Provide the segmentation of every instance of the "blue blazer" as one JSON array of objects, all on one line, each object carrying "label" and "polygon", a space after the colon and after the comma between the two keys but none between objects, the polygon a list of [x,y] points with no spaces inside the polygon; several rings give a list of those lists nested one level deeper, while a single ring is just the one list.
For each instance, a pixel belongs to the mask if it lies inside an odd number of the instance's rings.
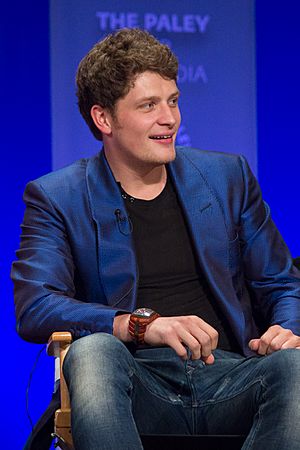
[{"label": "blue blazer", "polygon": [[[45,343],[53,331],[69,330],[75,339],[96,332],[112,332],[113,319],[117,311],[131,312],[135,307],[138,282],[137,267],[126,209],[117,184],[105,157],[104,150],[93,158],[80,160],[65,168],[51,173],[28,184],[24,196],[26,208],[23,224],[20,248],[17,252],[18,260],[13,264],[12,275],[15,285],[15,299],[18,331],[25,340]],[[200,264],[215,298],[228,321],[244,354],[249,356],[248,340],[259,335],[257,318],[266,328],[272,324],[279,324],[300,335],[300,275],[294,266],[289,252],[270,216],[269,208],[262,200],[260,189],[244,158],[240,156],[177,147],[177,158],[167,166],[169,175],[172,179],[185,215]]]}]

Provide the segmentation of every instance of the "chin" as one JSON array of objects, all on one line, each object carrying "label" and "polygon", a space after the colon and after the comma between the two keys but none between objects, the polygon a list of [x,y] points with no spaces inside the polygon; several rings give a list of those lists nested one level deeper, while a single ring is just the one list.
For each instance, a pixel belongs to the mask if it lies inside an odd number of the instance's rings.
[{"label": "chin", "polygon": [[164,165],[165,165],[175,160],[176,155],[174,153],[174,156],[172,157],[162,159],[162,158],[150,161],[149,160],[150,165],[155,166],[153,167],[158,167]]},{"label": "chin", "polygon": [[176,157],[176,151],[174,147],[172,151],[166,158],[165,164],[166,163],[168,163],[174,161]]},{"label": "chin", "polygon": [[176,157],[176,151],[174,147],[171,149],[165,154],[164,155],[160,154],[158,155],[157,162],[160,164],[166,164],[173,161]]}]

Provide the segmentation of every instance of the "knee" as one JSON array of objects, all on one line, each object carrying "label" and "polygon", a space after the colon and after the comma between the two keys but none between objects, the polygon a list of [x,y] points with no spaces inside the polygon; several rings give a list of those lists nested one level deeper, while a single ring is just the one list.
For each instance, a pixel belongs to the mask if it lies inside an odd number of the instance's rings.
[{"label": "knee", "polygon": [[282,369],[286,370],[289,366],[293,369],[294,368],[299,368],[300,364],[300,353],[299,349],[285,349],[274,352],[272,355],[270,355],[276,365],[281,369]]},{"label": "knee", "polygon": [[290,386],[294,388],[296,386],[300,387],[300,349],[285,349],[275,352],[269,356],[269,365],[268,370],[271,377],[276,377],[276,379],[286,387]]},{"label": "knee", "polygon": [[93,371],[96,367],[109,370],[111,366],[115,368],[115,361],[123,359],[122,355],[128,353],[128,351],[124,344],[118,339],[112,335],[104,333],[95,333],[79,339],[73,342],[65,358],[63,369],[67,379],[68,377],[68,372],[74,374],[74,371],[85,368],[85,371]]},{"label": "knee", "polygon": [[114,336],[106,333],[102,333],[98,332],[81,338],[73,342],[70,347],[68,354],[74,357],[78,355],[83,356],[83,355],[90,356],[88,355],[94,356],[95,352],[97,354],[101,351],[102,354],[113,352],[119,352],[124,348],[124,344],[118,339]]}]

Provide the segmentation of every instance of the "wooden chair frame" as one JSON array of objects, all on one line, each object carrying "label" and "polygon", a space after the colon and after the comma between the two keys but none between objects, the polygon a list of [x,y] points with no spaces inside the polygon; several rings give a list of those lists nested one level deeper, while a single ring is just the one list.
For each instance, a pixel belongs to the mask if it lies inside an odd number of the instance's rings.
[{"label": "wooden chair frame", "polygon": [[70,332],[56,332],[51,335],[48,343],[47,350],[48,355],[59,358],[60,385],[61,407],[55,412],[54,427],[54,435],[58,442],[58,444],[62,450],[73,450],[74,448],[71,430],[71,410],[68,390],[62,369],[64,359],[72,342],[72,336]]}]

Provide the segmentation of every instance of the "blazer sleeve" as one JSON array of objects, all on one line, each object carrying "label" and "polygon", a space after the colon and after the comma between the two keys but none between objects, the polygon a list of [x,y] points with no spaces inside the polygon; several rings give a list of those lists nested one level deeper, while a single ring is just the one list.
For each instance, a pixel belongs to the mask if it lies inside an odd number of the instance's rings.
[{"label": "blazer sleeve", "polygon": [[20,248],[17,252],[18,260],[13,263],[11,275],[14,283],[14,294],[18,333],[26,340],[39,343],[46,342],[53,331],[70,331],[75,339],[98,331],[112,333],[114,315],[119,311],[104,303],[95,303],[88,299],[79,300],[75,298],[75,288],[74,284],[75,268],[65,223],[65,219],[59,209],[55,207],[49,197],[38,182],[32,182],[27,185],[24,195],[24,199],[26,206],[22,227]]},{"label": "blazer sleeve", "polygon": [[261,192],[257,181],[250,170],[245,159],[241,157],[240,161],[244,178],[244,195],[240,226],[240,238],[242,253],[243,270],[251,296],[255,314],[262,317],[269,326],[277,324],[290,329],[296,334],[300,336],[300,274],[294,265],[289,251],[271,217],[269,206],[262,199]]}]

